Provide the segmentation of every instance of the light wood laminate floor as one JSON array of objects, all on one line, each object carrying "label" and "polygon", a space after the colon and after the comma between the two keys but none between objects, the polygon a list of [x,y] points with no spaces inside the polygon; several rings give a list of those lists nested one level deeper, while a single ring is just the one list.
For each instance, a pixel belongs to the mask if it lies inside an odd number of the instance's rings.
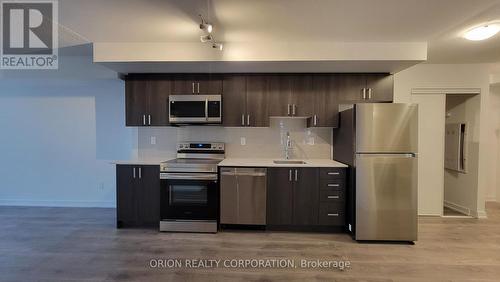
[{"label": "light wood laminate floor", "polygon": [[[216,234],[179,234],[161,233],[151,230],[114,229],[115,209],[0,207],[0,281],[224,281],[269,281],[273,280],[304,281],[500,281],[500,205],[491,203],[487,207],[489,218],[485,220],[423,217],[419,219],[419,241],[414,245],[362,244],[352,241],[348,235],[340,234],[287,233],[281,232],[223,232]],[[350,260],[351,268],[342,272],[334,269],[322,270],[303,268],[279,269],[223,268],[201,269],[179,268],[149,268],[150,260],[155,258],[259,259],[269,258],[337,260]]]}]

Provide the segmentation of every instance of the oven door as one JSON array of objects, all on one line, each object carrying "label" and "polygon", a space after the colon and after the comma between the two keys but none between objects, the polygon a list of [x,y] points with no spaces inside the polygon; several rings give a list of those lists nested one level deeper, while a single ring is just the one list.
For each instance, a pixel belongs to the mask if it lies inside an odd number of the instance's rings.
[{"label": "oven door", "polygon": [[161,220],[216,220],[218,203],[217,198],[217,174],[205,173],[160,173],[161,183]]},{"label": "oven door", "polygon": [[222,122],[222,108],[221,95],[171,95],[169,98],[169,122],[173,124],[206,123],[210,123],[214,124]]}]

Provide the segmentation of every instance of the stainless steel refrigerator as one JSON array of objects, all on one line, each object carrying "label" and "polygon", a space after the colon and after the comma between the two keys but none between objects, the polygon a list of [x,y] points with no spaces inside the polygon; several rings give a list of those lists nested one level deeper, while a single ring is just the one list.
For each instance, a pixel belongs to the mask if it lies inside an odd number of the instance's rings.
[{"label": "stainless steel refrigerator", "polygon": [[340,110],[340,127],[334,131],[333,148],[334,159],[350,165],[348,189],[347,193],[348,197],[347,226],[356,240],[405,241],[417,241],[417,187],[418,165],[418,106],[414,104],[388,104],[358,104],[347,106]]}]

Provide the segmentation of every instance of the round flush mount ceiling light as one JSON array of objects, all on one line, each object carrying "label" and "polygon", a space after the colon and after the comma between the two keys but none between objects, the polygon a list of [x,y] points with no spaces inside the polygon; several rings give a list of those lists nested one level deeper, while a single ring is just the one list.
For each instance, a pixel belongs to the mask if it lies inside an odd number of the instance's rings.
[{"label": "round flush mount ceiling light", "polygon": [[478,41],[487,39],[497,34],[500,30],[500,23],[494,23],[492,24],[488,24],[472,28],[466,32],[465,31],[464,38],[465,38],[472,41]]}]

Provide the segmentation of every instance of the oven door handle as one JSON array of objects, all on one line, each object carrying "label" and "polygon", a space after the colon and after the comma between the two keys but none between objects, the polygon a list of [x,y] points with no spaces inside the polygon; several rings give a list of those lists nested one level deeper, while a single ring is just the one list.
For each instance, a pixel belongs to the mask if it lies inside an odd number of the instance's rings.
[{"label": "oven door handle", "polygon": [[217,174],[199,173],[160,173],[160,179],[173,180],[211,180],[216,181],[218,178]]}]

